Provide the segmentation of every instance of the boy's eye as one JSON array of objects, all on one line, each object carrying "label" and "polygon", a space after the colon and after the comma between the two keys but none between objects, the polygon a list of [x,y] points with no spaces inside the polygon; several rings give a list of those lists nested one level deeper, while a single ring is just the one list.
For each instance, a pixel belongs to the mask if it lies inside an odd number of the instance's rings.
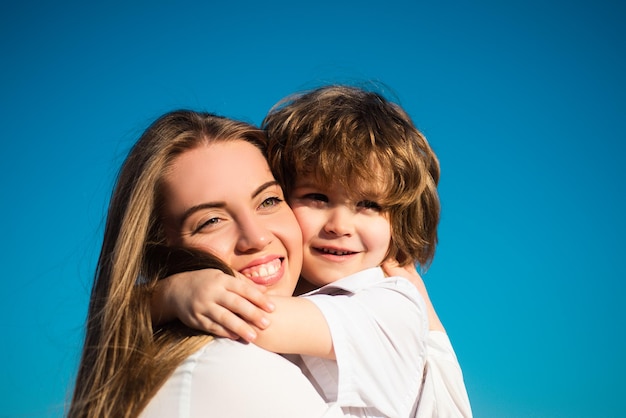
[{"label": "boy's eye", "polygon": [[319,193],[309,193],[303,196],[304,200],[305,199],[322,202],[328,202],[329,200],[327,196],[323,194]]},{"label": "boy's eye", "polygon": [[271,197],[266,199],[261,203],[260,207],[263,208],[267,208],[271,207],[276,206],[282,202],[284,201],[278,197]]},{"label": "boy's eye", "polygon": [[375,210],[376,211],[382,211],[382,206],[376,202],[368,200],[365,200],[358,202],[357,205],[358,208]]}]

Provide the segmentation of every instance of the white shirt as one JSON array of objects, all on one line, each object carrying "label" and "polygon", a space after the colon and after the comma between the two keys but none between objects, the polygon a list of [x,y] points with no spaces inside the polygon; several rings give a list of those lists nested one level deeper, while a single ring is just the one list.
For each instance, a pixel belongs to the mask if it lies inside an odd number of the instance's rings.
[{"label": "white shirt", "polygon": [[415,287],[408,280],[398,277],[386,278],[381,268],[372,268],[344,278],[303,296],[315,303],[322,312],[329,326],[337,361],[301,355],[301,367],[327,401],[338,404],[347,416],[362,417],[408,417],[415,409],[420,392],[424,370],[428,332],[428,326],[425,302]]},{"label": "white shirt", "polygon": [[427,349],[427,357],[421,394],[415,417],[420,418],[453,417],[472,418],[472,413],[470,403],[464,383],[461,369],[447,334],[440,331],[430,331]]},{"label": "white shirt", "polygon": [[252,344],[246,344],[226,339],[216,338],[186,359],[175,371],[152,399],[140,416],[144,418],[173,418],[222,417],[245,418],[253,417],[284,418],[304,417],[315,418],[323,417],[332,418],[344,416],[336,405],[327,405],[310,383],[297,367],[279,355],[264,350]]}]

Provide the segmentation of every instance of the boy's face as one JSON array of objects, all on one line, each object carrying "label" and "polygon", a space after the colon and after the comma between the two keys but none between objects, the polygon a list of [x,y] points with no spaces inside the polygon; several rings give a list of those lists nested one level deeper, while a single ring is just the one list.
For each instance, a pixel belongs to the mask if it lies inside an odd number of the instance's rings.
[{"label": "boy's face", "polygon": [[290,204],[302,230],[304,251],[302,275],[307,281],[318,286],[322,286],[365,269],[380,266],[388,250],[391,238],[391,229],[388,217],[382,210],[375,197],[357,199],[351,198],[344,188],[335,184],[323,186],[314,180],[301,179],[297,181],[289,199]]}]

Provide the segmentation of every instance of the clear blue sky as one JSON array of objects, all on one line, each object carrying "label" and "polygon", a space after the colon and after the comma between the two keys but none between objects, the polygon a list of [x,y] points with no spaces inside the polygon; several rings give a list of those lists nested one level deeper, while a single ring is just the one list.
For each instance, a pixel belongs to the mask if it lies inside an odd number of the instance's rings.
[{"label": "clear blue sky", "polygon": [[186,2],[176,6],[162,1],[88,2],[4,2],[0,7],[1,103],[2,149],[0,155],[2,299],[3,336],[0,351],[0,417],[61,417],[79,357],[84,318],[108,200],[114,176],[131,144],[152,119],[165,111],[183,107],[212,111],[258,124],[271,105],[289,93],[326,82],[374,80],[386,83],[425,133],[441,159],[442,173],[440,192],[443,206],[438,253],[425,279],[459,356],[476,417],[613,417],[623,414],[626,367],[625,263],[626,99],[626,11],[619,1],[404,1],[348,2],[323,0],[314,2]]}]

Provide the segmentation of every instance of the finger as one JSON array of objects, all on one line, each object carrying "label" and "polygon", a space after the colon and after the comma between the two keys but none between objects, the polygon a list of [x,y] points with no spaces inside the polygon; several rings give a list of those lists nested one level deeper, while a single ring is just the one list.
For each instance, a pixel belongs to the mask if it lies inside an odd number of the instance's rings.
[{"label": "finger", "polygon": [[216,314],[215,321],[210,318],[204,316],[200,318],[204,325],[205,323],[214,335],[227,336],[228,338],[235,339],[243,338],[246,342],[252,342],[256,339],[257,335],[256,331],[252,327],[252,326],[236,315],[227,309],[221,308]]},{"label": "finger", "polygon": [[[220,305],[228,311],[238,316],[238,317],[260,329],[265,329],[269,324],[269,320],[266,315],[266,312],[255,305],[246,299],[235,293],[226,294],[220,301]],[[226,325],[225,323],[218,319],[219,324]]]},{"label": "finger", "polygon": [[394,268],[399,267],[399,264],[396,259],[392,258],[390,258],[383,261],[382,266],[384,268]]},{"label": "finger", "polygon": [[387,275],[392,276],[404,276],[404,274],[406,274],[405,270],[401,267],[400,267],[398,262],[394,259],[388,259],[383,262],[381,266]]},{"label": "finger", "polygon": [[201,321],[201,327],[207,330],[207,332],[215,336],[228,338],[233,340],[237,340],[241,337],[235,333],[229,330],[205,317],[203,321]]},{"label": "finger", "polygon": [[255,283],[245,276],[240,273],[236,271],[234,273],[234,277],[241,280],[246,283],[250,286],[255,288],[260,291],[260,292],[265,294],[268,290],[266,286],[259,284]]},{"label": "finger", "polygon": [[257,307],[267,312],[273,312],[275,306],[268,296],[255,285],[251,285],[251,283],[244,281],[233,281],[228,286],[228,290],[246,300]]}]

